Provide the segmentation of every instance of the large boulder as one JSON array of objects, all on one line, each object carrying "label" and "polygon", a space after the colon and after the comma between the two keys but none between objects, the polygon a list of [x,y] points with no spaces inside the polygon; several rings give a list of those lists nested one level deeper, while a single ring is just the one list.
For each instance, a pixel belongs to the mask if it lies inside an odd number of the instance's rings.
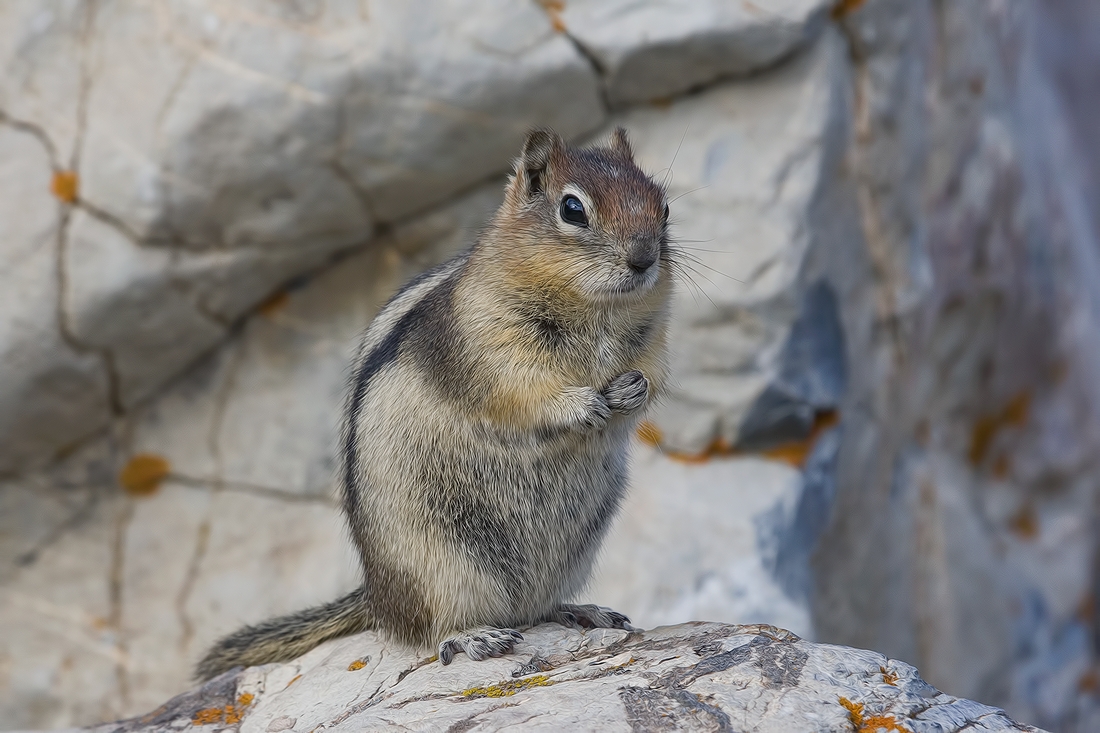
[{"label": "large boulder", "polygon": [[90,728],[89,733],[163,733],[180,730],[274,733],[280,731],[446,730],[451,731],[539,730],[722,731],[752,730],[764,733],[821,733],[827,731],[926,731],[930,733],[1038,731],[1014,722],[1001,710],[939,692],[921,678],[914,667],[873,652],[807,642],[777,627],[694,623],[639,632],[615,630],[580,631],[547,624],[526,631],[513,656],[474,662],[461,656],[446,668],[426,655],[388,645],[371,632],[324,645],[296,661],[229,672],[134,719]]},{"label": "large boulder", "polygon": [[0,289],[12,295],[13,326],[0,336],[6,379],[0,387],[0,474],[47,459],[148,397],[226,337],[234,323],[281,286],[326,264],[334,254],[374,242],[379,232],[506,170],[528,127],[545,124],[574,139],[593,131],[607,119],[606,95],[617,103],[671,96],[732,73],[743,73],[774,63],[810,40],[821,26],[823,0],[791,2],[769,13],[724,10],[721,2],[688,14],[674,5],[643,12],[571,4],[564,12],[585,40],[570,37],[557,4],[439,0],[363,4],[354,0],[324,3],[140,3],[118,0],[103,3],[11,2],[0,8],[0,122],[13,158],[0,190],[2,222],[14,221],[27,209],[28,223],[0,231],[0,257],[16,258],[33,246],[39,259],[3,268]]}]

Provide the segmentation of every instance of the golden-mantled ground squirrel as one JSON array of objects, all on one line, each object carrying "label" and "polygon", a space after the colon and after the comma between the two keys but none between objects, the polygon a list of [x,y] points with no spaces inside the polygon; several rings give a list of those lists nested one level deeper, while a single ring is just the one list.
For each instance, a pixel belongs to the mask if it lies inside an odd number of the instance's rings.
[{"label": "golden-mantled ground squirrel", "polygon": [[231,668],[291,659],[334,637],[374,628],[409,645],[437,644],[440,661],[447,665],[458,650],[477,660],[509,651],[522,636],[514,628],[550,621],[586,627],[628,627],[626,616],[600,606],[566,604],[586,583],[598,549],[627,485],[628,438],[641,411],[659,390],[665,374],[666,324],[673,277],[665,190],[637,167],[624,130],[619,128],[606,148],[574,149],[548,129],[529,133],[498,212],[470,250],[412,280],[386,305],[367,330],[354,365],[343,436],[343,506],[364,570],[363,586],[332,603],[242,629],[216,643],[199,665],[197,675],[208,678]]}]

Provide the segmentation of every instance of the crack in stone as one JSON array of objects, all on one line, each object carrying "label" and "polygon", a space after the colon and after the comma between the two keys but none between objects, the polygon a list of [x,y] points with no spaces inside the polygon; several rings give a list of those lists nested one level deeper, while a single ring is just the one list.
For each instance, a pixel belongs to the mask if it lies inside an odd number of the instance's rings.
[{"label": "crack in stone", "polygon": [[[612,108],[609,95],[609,81],[606,70],[603,65],[593,52],[571,34],[558,14],[558,4],[551,0],[533,0],[539,9],[546,15],[554,30],[566,39],[591,68],[597,79],[600,102],[605,116],[609,115]],[[560,3],[560,7],[564,7],[564,3]]]},{"label": "crack in stone", "polygon": [[208,488],[209,502],[206,513],[197,530],[195,546],[183,581],[175,599],[175,611],[181,628],[180,647],[184,652],[193,640],[194,624],[187,610],[187,605],[199,576],[207,553],[217,497],[225,489],[224,474],[224,462],[219,439],[223,424],[228,396],[234,385],[237,372],[243,360],[243,349],[238,348],[232,353],[226,366],[224,379],[217,391],[208,440],[208,447],[213,457],[215,477]]},{"label": "crack in stone", "polygon": [[[872,270],[879,287],[874,288],[879,324],[896,324],[891,330],[896,331],[897,300],[892,285],[898,278],[890,256],[891,248],[879,213],[880,207],[870,167],[868,146],[874,138],[872,115],[872,81],[870,67],[870,51],[863,42],[849,17],[845,16],[836,22],[847,43],[854,76],[852,83],[853,118],[855,130],[854,140],[851,148],[852,170],[862,229]],[[904,361],[901,342],[896,333],[891,334],[895,359],[900,363]]]},{"label": "crack in stone", "polygon": [[[328,494],[306,494],[296,493],[285,489],[246,482],[227,479],[222,479],[219,484],[224,492],[245,494],[292,503],[313,503],[333,507],[338,506],[337,501]],[[171,472],[166,479],[194,488],[207,489],[216,480],[203,478],[175,472]]]},{"label": "crack in stone", "polygon": [[150,242],[143,241],[139,235],[117,216],[100,208],[78,194],[72,205],[81,210],[93,218],[112,228],[136,246],[149,246]]},{"label": "crack in stone", "polygon": [[34,564],[42,553],[55,544],[71,530],[80,525],[92,515],[99,502],[99,492],[94,489],[89,489],[87,498],[67,517],[52,528],[42,539],[29,549],[17,556],[14,562],[17,567],[26,567]]},{"label": "crack in stone", "polygon": [[113,631],[117,660],[115,666],[115,676],[122,708],[129,708],[130,696],[128,668],[129,662],[127,645],[122,626],[124,606],[125,541],[134,513],[134,500],[129,497],[122,497],[123,504],[116,521],[115,533],[112,544],[108,583],[109,610],[108,625]]},{"label": "crack in stone", "polygon": [[5,125],[17,131],[28,134],[37,139],[46,151],[52,169],[56,172],[61,169],[58,157],[57,149],[44,129],[33,123],[15,118],[0,108],[0,124]]}]

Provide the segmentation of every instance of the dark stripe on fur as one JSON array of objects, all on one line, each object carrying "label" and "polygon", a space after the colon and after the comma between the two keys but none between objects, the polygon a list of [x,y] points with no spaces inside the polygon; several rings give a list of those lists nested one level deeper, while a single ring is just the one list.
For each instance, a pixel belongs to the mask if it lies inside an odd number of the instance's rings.
[{"label": "dark stripe on fur", "polygon": [[[354,524],[360,523],[359,498],[356,491],[355,469],[358,463],[357,449],[359,415],[369,387],[374,377],[387,365],[397,359],[402,341],[413,323],[420,317],[422,300],[404,314],[385,336],[363,359],[356,370],[346,409],[343,458],[344,476],[344,507],[348,520]],[[403,294],[437,273],[450,263],[444,263],[413,278],[392,297],[382,311],[388,308]],[[430,298],[437,287],[425,294],[423,298]],[[454,274],[448,280],[454,280]]]},{"label": "dark stripe on fur", "polygon": [[291,660],[305,653],[325,641],[373,628],[367,609],[365,590],[360,588],[333,602],[243,628],[223,638],[214,645],[198,665],[195,672],[197,679],[209,679],[238,666],[250,666]]}]

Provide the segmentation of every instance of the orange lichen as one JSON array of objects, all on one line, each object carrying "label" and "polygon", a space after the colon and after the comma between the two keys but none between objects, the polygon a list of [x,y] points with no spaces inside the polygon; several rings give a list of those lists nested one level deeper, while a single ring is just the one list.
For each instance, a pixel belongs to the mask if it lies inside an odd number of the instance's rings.
[{"label": "orange lichen", "polygon": [[894,686],[899,678],[897,674],[889,670],[884,667],[879,667],[884,679],[884,682],[889,685]]},{"label": "orange lichen", "polygon": [[880,715],[864,716],[864,704],[854,702],[844,697],[839,697],[840,704],[848,710],[850,720],[856,733],[876,733],[880,730],[895,731],[902,733],[907,733],[905,729],[901,727],[893,716]]},{"label": "orange lichen", "polygon": [[1023,539],[1033,539],[1039,534],[1039,521],[1033,505],[1029,503],[1025,503],[1016,514],[1009,519],[1009,526],[1012,531]]},{"label": "orange lichen", "polygon": [[1096,695],[1100,690],[1100,672],[1095,668],[1091,668],[1078,679],[1078,687],[1079,691]]},{"label": "orange lichen", "polygon": [[1091,593],[1087,593],[1076,608],[1075,615],[1077,619],[1086,624],[1091,624],[1096,617],[1097,613],[1097,606],[1096,597]]},{"label": "orange lichen", "polygon": [[866,1],[864,0],[839,0],[830,13],[834,19],[839,19],[856,10]]},{"label": "orange lichen", "polygon": [[285,291],[280,291],[271,296],[259,306],[258,310],[263,315],[270,318],[286,307],[289,302],[290,298],[289,294]]},{"label": "orange lichen", "polygon": [[356,659],[348,665],[347,670],[350,671],[357,671],[363,669],[366,665],[365,661],[361,659]]},{"label": "orange lichen", "polygon": [[134,454],[119,474],[119,482],[126,492],[134,496],[147,496],[155,493],[162,481],[170,473],[170,463],[158,454]]},{"label": "orange lichen", "polygon": [[651,422],[647,421],[643,421],[638,426],[636,430],[637,436],[642,443],[651,447],[658,447],[662,438],[662,434],[658,427]]},{"label": "orange lichen", "polygon": [[991,469],[991,475],[995,478],[1001,480],[1007,478],[1011,471],[1011,460],[1007,455],[1001,454],[995,459]]},{"label": "orange lichen", "polygon": [[289,681],[284,689],[288,688],[294,684],[299,680],[301,679],[302,675],[299,674],[294,677]]},{"label": "orange lichen", "polygon": [[1003,428],[1020,427],[1026,424],[1030,411],[1030,393],[1025,390],[1016,394],[1005,406],[1000,412],[980,417],[973,426],[968,454],[971,464],[976,466],[983,463],[996,436]]},{"label": "orange lichen", "polygon": [[73,171],[56,171],[53,176],[51,182],[51,192],[60,200],[66,203],[72,203],[76,201],[78,194],[78,186],[79,180],[77,174]]},{"label": "orange lichen", "polygon": [[824,431],[833,426],[839,421],[838,411],[830,410],[816,413],[813,426],[809,435],[804,439],[788,443],[763,451],[762,455],[773,460],[784,462],[796,467],[803,467],[817,440]]},{"label": "orange lichen", "polygon": [[254,702],[254,696],[250,693],[244,693],[238,697],[236,704],[229,704],[222,707],[212,707],[199,710],[192,715],[192,725],[198,725],[219,723],[234,724],[242,722],[244,711]]},{"label": "orange lichen", "polygon": [[213,707],[199,710],[192,715],[192,724],[197,725],[219,723],[223,721],[224,711],[221,707]]},{"label": "orange lichen", "polygon": [[1014,396],[1006,406],[1002,414],[1002,420],[1006,426],[1019,427],[1023,426],[1027,422],[1030,412],[1030,408],[1031,394],[1026,390],[1024,390]]},{"label": "orange lichen", "polygon": [[565,2],[562,0],[538,0],[539,3],[547,13],[552,27],[556,32],[563,33],[567,30],[560,13],[565,9]]},{"label": "orange lichen", "polygon": [[723,438],[719,436],[714,439],[704,450],[699,453],[694,454],[671,450],[664,452],[668,457],[680,462],[690,464],[694,464],[703,463],[717,457],[726,457],[734,455],[738,452]]},{"label": "orange lichen", "polygon": [[840,414],[835,410],[824,410],[815,414],[814,422],[809,435],[804,438],[757,451],[748,451],[734,447],[721,436],[717,437],[699,454],[691,454],[674,451],[666,451],[666,456],[683,463],[694,464],[706,462],[714,458],[742,455],[758,455],[771,460],[787,463],[795,467],[803,467],[817,440],[824,431],[838,423]]}]

